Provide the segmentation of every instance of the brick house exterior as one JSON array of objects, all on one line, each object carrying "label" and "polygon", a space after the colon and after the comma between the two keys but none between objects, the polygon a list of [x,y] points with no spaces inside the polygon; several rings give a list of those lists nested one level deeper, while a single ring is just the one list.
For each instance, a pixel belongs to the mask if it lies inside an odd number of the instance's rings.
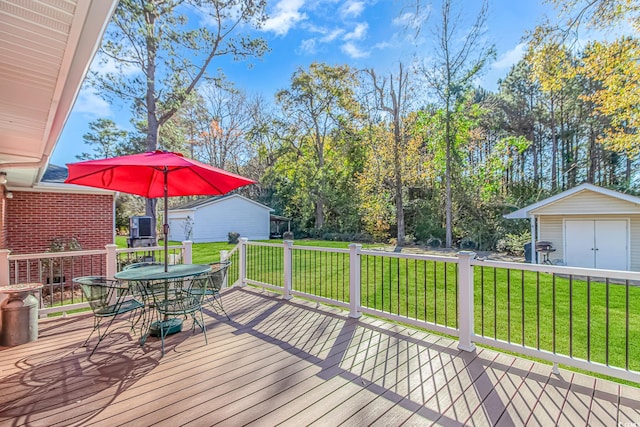
[{"label": "brick house exterior", "polygon": [[60,239],[66,243],[72,238],[76,239],[83,250],[104,249],[107,244],[114,243],[115,233],[115,215],[114,204],[115,192],[63,184],[62,182],[66,177],[66,169],[51,165],[40,184],[30,189],[11,189],[11,198],[6,198],[7,192],[3,192],[0,208],[2,226],[0,248],[11,250],[11,254],[43,253],[50,249],[53,239]]},{"label": "brick house exterior", "polygon": [[6,236],[3,248],[10,249],[12,254],[38,253],[48,251],[54,238],[60,238],[66,241],[75,237],[84,250],[104,249],[106,245],[114,242],[114,196],[107,194],[84,194],[26,191],[14,191],[11,199],[3,198],[4,215],[3,228],[3,235]]}]

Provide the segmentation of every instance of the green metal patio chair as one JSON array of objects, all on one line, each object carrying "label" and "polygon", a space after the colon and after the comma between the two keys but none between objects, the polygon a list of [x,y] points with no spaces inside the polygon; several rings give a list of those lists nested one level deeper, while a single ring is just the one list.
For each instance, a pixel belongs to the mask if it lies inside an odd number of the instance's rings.
[{"label": "green metal patio chair", "polygon": [[164,355],[165,349],[164,339],[176,325],[170,319],[182,316],[186,319],[189,314],[193,320],[192,331],[195,331],[196,324],[200,327],[204,335],[206,345],[208,343],[201,302],[202,302],[202,288],[207,286],[206,277],[202,275],[191,278],[151,281],[147,283],[146,288],[149,293],[153,298],[155,308],[159,316],[158,321],[153,323],[152,328],[157,329],[159,335],[162,343],[162,355]]},{"label": "green metal patio chair", "polygon": [[205,285],[195,289],[191,292],[203,299],[203,302],[205,299],[217,314],[218,312],[217,307],[223,312],[229,321],[231,319],[224,309],[222,302],[222,297],[220,291],[226,279],[228,269],[232,262],[218,262],[210,264],[212,270],[202,275],[202,279],[206,281]]},{"label": "green metal patio chair", "polygon": [[[135,312],[144,308],[144,304],[133,296],[129,287],[125,284],[116,280],[110,279],[103,276],[85,276],[72,279],[80,287],[89,304],[94,316],[94,326],[89,336],[82,345],[86,346],[94,331],[98,330],[98,342],[91,352],[91,356],[108,333],[109,329],[117,317],[122,315],[129,314],[129,320],[132,332],[140,318],[140,316],[133,318]],[[101,332],[101,325],[104,319],[109,319],[105,329]]]}]

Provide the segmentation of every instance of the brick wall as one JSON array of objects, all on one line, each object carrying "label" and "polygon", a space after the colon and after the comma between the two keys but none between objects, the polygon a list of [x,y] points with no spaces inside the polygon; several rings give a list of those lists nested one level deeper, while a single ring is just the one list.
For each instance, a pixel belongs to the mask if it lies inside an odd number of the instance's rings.
[{"label": "brick wall", "polygon": [[7,225],[6,216],[7,200],[4,191],[4,186],[0,186],[1,195],[0,198],[0,248],[7,248],[6,244],[7,240],[8,227]]},{"label": "brick wall", "polygon": [[46,251],[50,246],[53,238],[61,238],[66,241],[74,236],[84,250],[104,249],[105,245],[113,242],[114,229],[113,206],[113,195],[70,194],[35,192],[27,192],[13,191],[13,198],[3,200],[6,208],[3,227],[3,233],[6,237],[2,248],[10,249],[12,254],[37,253]]}]

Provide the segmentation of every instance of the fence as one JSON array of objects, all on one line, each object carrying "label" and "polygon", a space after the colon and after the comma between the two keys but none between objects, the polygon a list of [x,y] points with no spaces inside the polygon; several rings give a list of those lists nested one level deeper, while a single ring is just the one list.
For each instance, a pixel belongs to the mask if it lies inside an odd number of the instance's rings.
[{"label": "fence", "polygon": [[[164,262],[164,248],[159,246],[140,248],[119,249],[114,245],[107,245],[104,250],[57,252],[13,255],[7,250],[0,250],[0,285],[8,284],[37,282],[45,285],[39,293],[40,301],[39,316],[44,317],[54,314],[86,309],[88,305],[80,288],[73,281],[73,277],[90,276],[104,276],[111,277],[124,266],[133,262],[148,261]],[[169,263],[191,263],[192,255],[192,242],[186,241],[179,246],[169,246],[168,251]]]},{"label": "fence", "polygon": [[459,252],[458,258],[366,250],[354,243],[347,249],[297,246],[286,240],[283,245],[252,242],[243,239],[234,251],[237,278],[229,283],[259,286],[282,293],[285,300],[296,296],[347,308],[352,318],[365,313],[458,337],[460,350],[473,351],[477,343],[553,362],[555,370],[558,363],[640,383],[640,273],[476,260],[472,252]]}]

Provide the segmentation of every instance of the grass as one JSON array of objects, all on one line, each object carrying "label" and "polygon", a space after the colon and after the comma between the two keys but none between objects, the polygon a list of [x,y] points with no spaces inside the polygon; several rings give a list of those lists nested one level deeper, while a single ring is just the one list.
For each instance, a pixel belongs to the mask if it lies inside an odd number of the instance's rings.
[{"label": "grass", "polygon": [[[636,371],[640,370],[640,287],[584,280],[526,271],[475,267],[474,274],[475,331],[478,335]],[[361,260],[361,302],[363,306],[389,313],[457,328],[457,265],[453,262],[429,261],[362,255]],[[297,246],[309,246],[347,249],[350,243],[307,240],[296,241],[292,256],[293,289],[303,292],[345,302],[349,302],[349,254],[324,252],[295,248]],[[283,252],[281,247],[248,246],[247,251],[247,278],[283,287]],[[212,262],[218,260],[220,250],[231,250],[235,245],[220,243],[193,244],[193,263]],[[238,268],[231,268],[229,275],[230,284],[237,280]],[[238,256],[236,251],[231,260],[237,264]],[[282,240],[272,240],[268,243],[282,244]]]}]

